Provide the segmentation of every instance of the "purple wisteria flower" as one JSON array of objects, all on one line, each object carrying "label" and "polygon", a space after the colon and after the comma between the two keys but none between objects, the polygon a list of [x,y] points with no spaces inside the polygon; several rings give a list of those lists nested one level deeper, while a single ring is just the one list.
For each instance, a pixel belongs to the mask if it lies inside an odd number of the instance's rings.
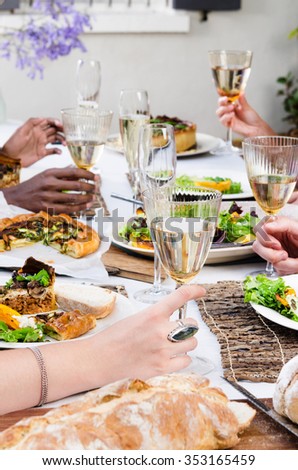
[{"label": "purple wisteria flower", "polygon": [[0,58],[10,59],[16,56],[16,66],[21,69],[25,69],[29,77],[33,79],[38,76],[43,79],[44,66],[42,62],[46,58],[53,60],[69,54],[72,50],[77,48],[84,52],[87,50],[79,37],[86,29],[91,29],[90,19],[89,15],[80,12],[75,9],[75,0],[34,0],[32,7],[35,11],[41,13],[37,18],[31,17],[26,24],[17,30],[7,30],[2,35],[3,39],[0,42]]}]

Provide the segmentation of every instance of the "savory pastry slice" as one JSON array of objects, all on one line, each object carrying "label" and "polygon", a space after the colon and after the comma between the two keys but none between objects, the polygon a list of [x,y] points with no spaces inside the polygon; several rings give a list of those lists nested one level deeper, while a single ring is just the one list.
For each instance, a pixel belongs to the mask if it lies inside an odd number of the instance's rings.
[{"label": "savory pastry slice", "polygon": [[56,307],[56,303],[54,290],[55,274],[54,268],[31,257],[26,260],[23,267],[18,270],[14,271],[10,280],[4,286],[0,287],[0,303],[8,306],[16,310],[21,314],[32,314],[54,310]]},{"label": "savory pastry slice", "polygon": [[20,178],[21,164],[20,160],[16,159],[0,154],[0,187],[1,189],[16,185],[20,182]]},{"label": "savory pastry slice", "polygon": [[0,236],[0,251],[9,251],[14,248],[26,246],[42,240],[44,235],[44,230],[48,222],[48,214],[44,212],[40,212],[36,214],[32,213],[26,214],[21,214],[11,219],[3,219],[7,222],[0,221]]},{"label": "savory pastry slice", "polygon": [[37,316],[36,321],[44,324],[44,333],[57,340],[69,340],[81,336],[96,326],[96,318],[91,314],[84,314],[77,310],[66,312],[54,312],[44,315]]},{"label": "savory pastry slice", "polygon": [[[176,117],[171,117],[164,115],[159,115],[149,121],[152,123],[171,124],[174,128],[174,134],[177,154],[190,149],[196,146],[196,124],[192,122],[188,121],[183,121]],[[158,145],[162,145],[162,141],[159,140]]]}]

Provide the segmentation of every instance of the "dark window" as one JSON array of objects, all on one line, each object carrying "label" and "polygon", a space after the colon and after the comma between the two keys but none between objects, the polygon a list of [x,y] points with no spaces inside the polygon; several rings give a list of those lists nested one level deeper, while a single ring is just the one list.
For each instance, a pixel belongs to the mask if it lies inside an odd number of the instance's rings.
[{"label": "dark window", "polygon": [[241,0],[173,0],[173,7],[177,9],[191,10],[196,11],[202,10],[206,11],[223,10],[235,10],[240,9],[241,5]]}]

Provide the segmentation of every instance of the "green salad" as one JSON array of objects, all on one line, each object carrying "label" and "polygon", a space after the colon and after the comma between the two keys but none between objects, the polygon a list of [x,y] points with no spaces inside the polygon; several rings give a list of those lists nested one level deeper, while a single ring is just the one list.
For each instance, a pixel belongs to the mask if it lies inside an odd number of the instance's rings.
[{"label": "green salad", "polygon": [[242,187],[240,182],[233,182],[230,178],[214,177],[209,176],[201,177],[193,176],[191,177],[187,175],[183,175],[176,178],[176,184],[183,188],[191,186],[203,186],[218,190],[225,194],[235,194],[242,193],[243,191]]},{"label": "green salad", "polygon": [[41,342],[45,341],[45,336],[43,330],[43,325],[37,323],[35,327],[26,327],[13,330],[9,328],[6,322],[0,321],[0,340],[7,342],[14,342],[12,343],[19,342]]},{"label": "green salad", "polygon": [[274,279],[275,280],[269,279],[264,275],[257,275],[255,278],[248,275],[244,281],[244,302],[252,302],[272,309],[284,316],[290,319],[298,322],[298,298],[294,289],[286,284],[282,278]]},{"label": "green salad", "polygon": [[256,238],[253,230],[255,226],[260,220],[257,215],[255,211],[251,211],[244,214],[241,208],[238,204],[234,202],[228,209],[220,212],[218,219],[218,228],[224,233],[224,237],[223,241],[226,242],[247,243],[252,241]]}]

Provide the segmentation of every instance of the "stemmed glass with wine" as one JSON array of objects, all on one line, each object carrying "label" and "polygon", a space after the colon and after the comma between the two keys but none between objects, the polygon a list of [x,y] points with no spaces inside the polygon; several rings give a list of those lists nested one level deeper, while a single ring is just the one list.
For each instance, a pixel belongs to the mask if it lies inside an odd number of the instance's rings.
[{"label": "stemmed glass with wine", "polygon": [[[244,139],[243,145],[243,154],[248,178],[254,197],[259,205],[267,215],[267,218],[275,217],[288,201],[296,185],[298,173],[298,138],[282,136],[261,136]],[[256,271],[250,274],[264,274],[270,277],[275,277],[275,272],[272,263],[268,262],[265,270]]]},{"label": "stemmed glass with wine", "polygon": [[[139,137],[139,148],[138,163],[140,188],[142,192],[148,189],[154,198],[155,191],[162,187],[164,188],[174,183],[176,174],[176,169],[177,159],[175,142],[174,129],[172,125],[155,123],[145,125],[140,128]],[[146,303],[155,303],[172,291],[161,285],[161,263],[155,246],[154,253],[154,279],[152,287],[136,292],[134,296],[136,300]]]},{"label": "stemmed glass with wine", "polygon": [[139,132],[141,126],[150,122],[149,100],[147,91],[135,89],[123,89],[120,94],[119,111],[119,117],[120,131],[124,152],[128,166],[130,182],[132,187],[134,197],[138,197],[139,185],[138,158]]},{"label": "stemmed glass with wine", "polygon": [[[61,115],[66,142],[72,158],[77,167],[87,170],[91,170],[98,161],[102,154],[109,132],[113,114],[111,110],[105,111],[100,111],[96,109],[78,107],[76,108],[61,109]],[[93,208],[99,207],[98,201],[95,201]]]},{"label": "stemmed glass with wine", "polygon": [[[236,103],[240,95],[245,90],[251,69],[252,53],[251,51],[233,50],[210,50],[208,54],[214,83],[219,96],[226,96],[229,103]],[[230,125],[227,132],[227,137],[225,145],[211,152],[214,154],[229,154],[233,152],[240,153],[240,150],[232,145],[232,130]]]},{"label": "stemmed glass with wine", "polygon": [[[184,189],[176,185],[161,189],[155,191],[153,196],[150,190],[143,192],[144,204],[153,240],[162,264],[166,272],[176,283],[177,287],[190,282],[197,276],[203,267],[208,255],[216,228],[218,215],[220,208],[222,195],[219,191],[201,187],[191,187]],[[197,372],[206,373],[213,369],[213,365],[205,358],[196,357],[193,362]],[[179,309],[179,320],[184,321],[186,314],[186,304]]]}]

